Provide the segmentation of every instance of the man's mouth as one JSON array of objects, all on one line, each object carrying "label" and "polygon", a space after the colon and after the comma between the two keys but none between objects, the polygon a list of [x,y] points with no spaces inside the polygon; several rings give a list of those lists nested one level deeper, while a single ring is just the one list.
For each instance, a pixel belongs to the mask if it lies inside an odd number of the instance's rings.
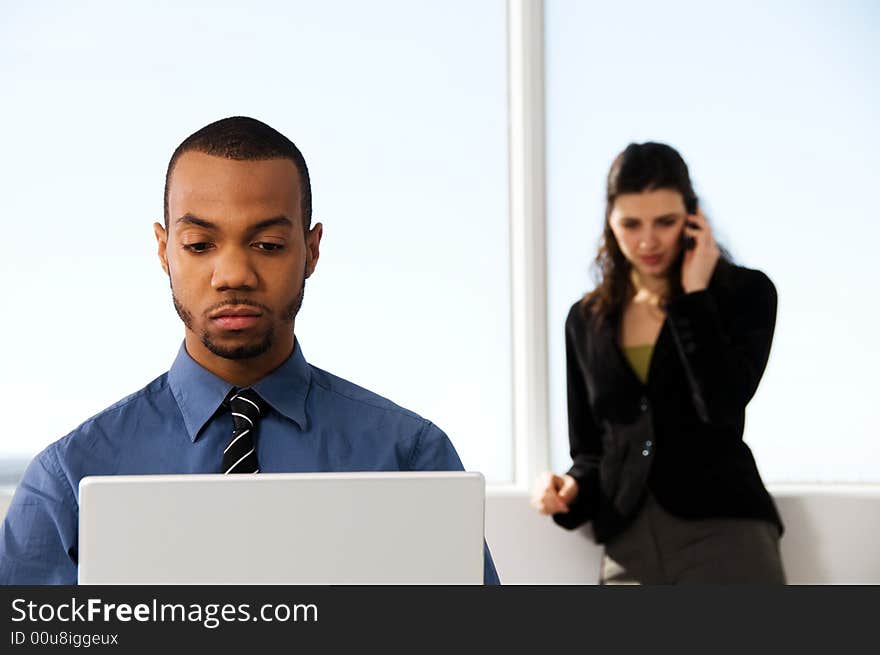
[{"label": "man's mouth", "polygon": [[231,330],[240,330],[250,328],[257,324],[262,315],[261,311],[249,306],[228,306],[216,311],[209,317],[214,324],[224,329]]}]

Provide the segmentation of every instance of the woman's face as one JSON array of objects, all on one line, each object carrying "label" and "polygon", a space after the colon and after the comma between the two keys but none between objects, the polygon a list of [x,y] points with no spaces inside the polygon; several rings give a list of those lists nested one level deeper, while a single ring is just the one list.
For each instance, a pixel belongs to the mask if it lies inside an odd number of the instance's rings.
[{"label": "woman's face", "polygon": [[609,220],[609,225],[625,257],[643,277],[664,277],[681,250],[681,237],[687,214],[681,192],[668,189],[657,189],[635,193],[619,194],[615,200]]}]

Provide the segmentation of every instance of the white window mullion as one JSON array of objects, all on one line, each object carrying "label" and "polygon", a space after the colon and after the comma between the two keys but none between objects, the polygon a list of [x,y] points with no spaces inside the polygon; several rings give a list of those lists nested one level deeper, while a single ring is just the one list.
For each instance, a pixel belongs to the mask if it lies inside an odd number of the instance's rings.
[{"label": "white window mullion", "polygon": [[508,69],[510,236],[512,334],[514,465],[514,485],[527,488],[537,473],[549,466],[547,310],[546,294],[545,157],[543,0],[508,0]]}]

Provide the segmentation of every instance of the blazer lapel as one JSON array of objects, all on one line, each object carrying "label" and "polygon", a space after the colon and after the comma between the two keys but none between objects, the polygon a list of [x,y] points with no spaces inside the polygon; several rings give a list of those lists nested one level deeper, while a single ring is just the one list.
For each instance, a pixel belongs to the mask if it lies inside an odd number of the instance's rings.
[{"label": "blazer lapel", "polygon": [[663,370],[665,361],[673,352],[674,345],[668,321],[664,321],[653,350],[647,378],[648,384]]},{"label": "blazer lapel", "polygon": [[632,369],[618,342],[617,336],[619,331],[619,318],[613,317],[603,323],[596,345],[599,352],[596,353],[596,359],[604,364],[604,372],[603,377],[606,384],[611,383],[618,392],[641,388],[642,384],[636,374]]},{"label": "blazer lapel", "polygon": [[674,353],[674,343],[668,322],[664,320],[652,353],[647,380],[643,385],[631,368],[617,340],[619,325],[618,319],[612,319],[604,323],[600,333],[601,338],[597,340],[597,347],[601,352],[597,353],[598,359],[620,376],[631,379],[637,386],[648,386],[654,377],[661,374],[666,360]]}]

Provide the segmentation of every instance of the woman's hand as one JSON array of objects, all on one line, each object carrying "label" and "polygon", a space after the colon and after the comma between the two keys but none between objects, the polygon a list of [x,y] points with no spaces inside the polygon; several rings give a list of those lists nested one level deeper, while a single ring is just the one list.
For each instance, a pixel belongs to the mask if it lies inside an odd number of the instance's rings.
[{"label": "woman's hand", "polygon": [[694,247],[686,251],[683,259],[681,271],[681,282],[683,290],[687,293],[703,290],[707,288],[715,267],[720,256],[720,252],[708,223],[700,209],[696,215],[687,215],[684,231],[686,235],[694,240]]},{"label": "woman's hand", "polygon": [[534,484],[530,504],[543,514],[567,513],[570,505],[578,495],[579,489],[576,480],[569,475],[558,476],[549,471],[539,475]]}]

